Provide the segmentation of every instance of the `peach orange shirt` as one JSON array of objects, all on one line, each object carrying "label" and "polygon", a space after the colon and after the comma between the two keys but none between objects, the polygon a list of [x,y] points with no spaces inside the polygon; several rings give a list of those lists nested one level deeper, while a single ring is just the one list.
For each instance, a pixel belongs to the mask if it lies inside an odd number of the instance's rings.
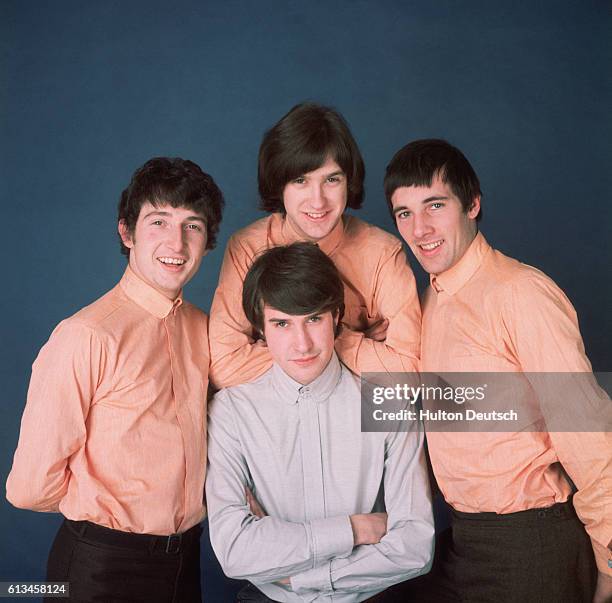
[{"label": "peach orange shirt", "polygon": [[[459,262],[449,270],[432,278],[423,305],[421,364],[423,372],[591,372],[591,365],[585,354],[575,311],[567,298],[551,279],[538,270],[507,257],[489,246],[480,232]],[[451,433],[430,431],[428,435],[428,447],[437,482],[447,502],[459,511],[507,513],[547,506],[567,500],[572,490],[560,467],[560,462],[578,488],[573,504],[592,541],[599,569],[612,574],[608,561],[612,556],[607,548],[612,538],[612,434],[608,432],[587,433],[555,432]]]},{"label": "peach orange shirt", "polygon": [[206,404],[208,361],[207,316],[179,296],[173,303],[136,276],[128,267],[119,284],[100,299],[59,324],[35,360],[18,445],[7,484],[7,497],[15,506],[40,511],[58,511],[71,520],[87,520],[108,527],[129,532],[166,535],[187,530],[204,518],[203,491],[206,460]]},{"label": "peach orange shirt", "polygon": [[[392,372],[415,371],[417,367],[420,331],[420,308],[414,276],[408,264],[400,242],[390,234],[353,216],[345,215],[329,235],[318,242],[319,247],[333,260],[340,273],[345,288],[345,312],[342,331],[336,341],[336,351],[345,365],[355,373],[386,371]],[[242,284],[248,270],[257,254],[271,247],[289,244],[300,239],[281,213],[275,213],[254,223],[234,234],[227,245],[217,290],[212,304],[210,322],[211,380],[217,388],[228,387],[255,379],[271,367],[272,360],[265,346],[253,338],[252,328],[242,310]],[[383,318],[390,320],[386,340],[380,343],[367,338],[360,332]]]}]

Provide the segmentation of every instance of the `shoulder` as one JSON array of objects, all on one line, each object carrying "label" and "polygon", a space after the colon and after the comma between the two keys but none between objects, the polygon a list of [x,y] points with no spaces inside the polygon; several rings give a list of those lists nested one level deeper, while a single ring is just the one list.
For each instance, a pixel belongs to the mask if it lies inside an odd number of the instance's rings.
[{"label": "shoulder", "polygon": [[240,408],[244,408],[259,403],[269,397],[270,392],[272,387],[271,382],[271,369],[270,369],[255,380],[221,389],[213,398],[211,405],[211,413],[215,412],[215,405],[230,407],[237,412],[240,412]]},{"label": "shoulder", "polygon": [[63,320],[55,330],[72,331],[92,332],[100,334],[112,328],[113,324],[118,320],[125,315],[124,309],[132,303],[123,292],[118,284],[101,297],[90,304],[84,307],[71,316]]},{"label": "shoulder", "polygon": [[533,300],[539,298],[551,300],[557,299],[565,303],[570,303],[564,293],[554,281],[542,271],[534,267],[507,256],[499,251],[493,250],[488,259],[487,276],[503,298],[508,300],[508,296],[523,297]]},{"label": "shoulder", "polygon": [[122,311],[125,301],[118,285],[110,291],[98,299],[57,324],[47,341],[38,354],[37,362],[44,358],[50,359],[56,363],[68,363],[77,358],[83,360],[91,355],[104,354],[103,350],[107,348],[106,342],[115,335],[113,325]]},{"label": "shoulder", "polygon": [[352,372],[347,366],[340,362],[341,370],[341,374],[339,382],[339,386],[343,388],[346,391],[353,392],[357,394],[360,399],[361,395],[361,377]]},{"label": "shoulder", "polygon": [[272,215],[264,217],[237,231],[230,237],[227,248],[234,251],[239,250],[257,252],[266,241],[268,237],[268,233],[275,217],[274,213]]}]

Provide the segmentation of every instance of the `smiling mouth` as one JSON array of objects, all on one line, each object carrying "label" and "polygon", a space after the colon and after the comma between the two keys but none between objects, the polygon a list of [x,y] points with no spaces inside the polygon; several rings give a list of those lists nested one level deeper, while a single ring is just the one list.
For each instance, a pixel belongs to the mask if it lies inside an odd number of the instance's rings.
[{"label": "smiling mouth", "polygon": [[186,263],[185,259],[166,257],[158,257],[157,260],[161,263],[165,265],[181,266],[182,265]]},{"label": "smiling mouth", "polygon": [[422,250],[426,252],[430,252],[441,246],[444,241],[444,239],[428,243],[420,244],[418,245]]},{"label": "smiling mouth", "polygon": [[327,211],[323,211],[325,212],[304,212],[306,216],[312,220],[320,220],[324,218],[329,212]]}]

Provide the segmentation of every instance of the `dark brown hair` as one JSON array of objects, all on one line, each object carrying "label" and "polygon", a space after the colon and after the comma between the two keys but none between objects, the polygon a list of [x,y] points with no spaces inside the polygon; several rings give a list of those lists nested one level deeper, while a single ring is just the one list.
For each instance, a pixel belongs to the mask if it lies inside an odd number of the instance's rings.
[{"label": "dark brown hair", "polygon": [[336,315],[339,323],[344,312],[344,289],[338,270],[331,259],[313,243],[300,242],[285,246],[273,247],[259,255],[250,268],[244,280],[242,296],[243,309],[247,318],[257,332],[263,333],[264,323],[263,312],[264,304],[290,315],[305,315],[321,313],[329,311]]},{"label": "dark brown hair", "polygon": [[262,209],[269,212],[284,212],[283,193],[286,184],[292,180],[322,166],[329,156],[336,161],[347,177],[347,206],[354,209],[360,208],[363,202],[365,169],[361,154],[347,124],[340,114],[331,108],[312,103],[302,103],[291,109],[281,120],[265,133],[259,150],[258,169],[258,183]]},{"label": "dark brown hair", "polygon": [[[147,202],[156,207],[166,205],[191,209],[205,218],[207,233],[207,242],[206,249],[214,248],[221,220],[224,201],[222,193],[211,176],[207,174],[194,162],[179,158],[158,157],[149,160],[135,172],[128,187],[122,192],[118,208],[118,220],[124,222],[129,233],[133,235],[142,205]],[[120,239],[122,253],[129,257],[129,250]]]},{"label": "dark brown hair", "polygon": [[[398,151],[387,166],[384,182],[385,196],[390,210],[393,215],[393,209],[391,199],[395,190],[401,187],[420,186],[431,186],[433,178],[439,174],[443,182],[448,183],[453,193],[460,201],[465,213],[471,209],[474,198],[482,195],[478,178],[470,163],[460,150],[443,139],[423,139],[411,142]],[[480,220],[482,213],[482,208],[476,219]]]}]

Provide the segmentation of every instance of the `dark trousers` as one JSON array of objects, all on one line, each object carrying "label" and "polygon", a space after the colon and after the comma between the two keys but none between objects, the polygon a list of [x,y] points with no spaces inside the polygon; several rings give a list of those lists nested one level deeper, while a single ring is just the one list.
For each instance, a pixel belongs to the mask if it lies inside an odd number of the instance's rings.
[{"label": "dark trousers", "polygon": [[[275,603],[274,600],[268,597],[253,585],[249,583],[249,584],[240,590],[237,596],[237,603]],[[404,603],[408,600],[401,598],[397,598],[393,592],[393,589],[388,589],[368,599],[363,601],[363,603],[396,603],[400,602]]]},{"label": "dark trousers", "polygon": [[429,575],[404,583],[404,595],[397,601],[409,600],[430,603],[591,603],[596,583],[597,571],[591,544],[582,524],[576,516],[572,503],[568,501],[551,507],[501,515],[490,513],[470,513],[452,512],[452,526],[438,537],[434,566]]},{"label": "dark trousers", "polygon": [[[69,582],[70,601],[82,603],[96,602],[165,603],[201,603],[200,570],[200,539],[201,529],[198,525],[179,536],[166,537],[126,533],[85,522],[65,520],[59,530],[50,551],[47,569],[47,580]],[[58,599],[44,599],[54,602]]]}]

